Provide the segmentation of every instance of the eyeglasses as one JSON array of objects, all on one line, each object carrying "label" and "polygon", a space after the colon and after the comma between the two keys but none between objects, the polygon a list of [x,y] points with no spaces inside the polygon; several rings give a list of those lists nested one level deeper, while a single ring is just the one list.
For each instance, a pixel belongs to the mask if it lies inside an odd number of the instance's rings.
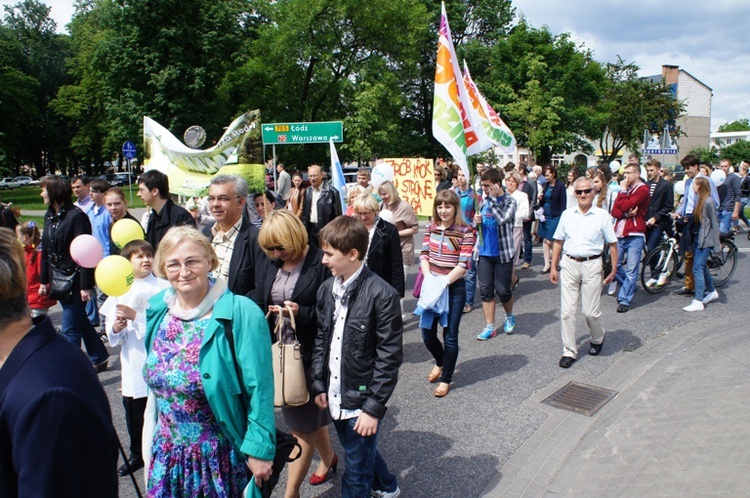
[{"label": "eyeglasses", "polygon": [[221,196],[217,197],[209,196],[207,199],[209,203],[211,203],[218,202],[223,204],[227,203],[231,200],[237,199],[241,197],[236,195],[231,197],[227,196]]},{"label": "eyeglasses", "polygon": [[171,261],[164,266],[167,272],[172,274],[177,273],[181,270],[183,266],[189,270],[189,271],[193,271],[199,268],[203,262],[205,258],[199,259],[191,259],[186,261],[182,263],[175,261]]},{"label": "eyeglasses", "polygon": [[576,195],[582,195],[586,194],[587,195],[591,193],[593,189],[589,188],[590,189],[576,189],[575,192]]},{"label": "eyeglasses", "polygon": [[266,249],[268,252],[272,252],[276,251],[277,252],[281,252],[285,251],[285,248],[282,246],[274,246],[272,247],[266,247]]}]

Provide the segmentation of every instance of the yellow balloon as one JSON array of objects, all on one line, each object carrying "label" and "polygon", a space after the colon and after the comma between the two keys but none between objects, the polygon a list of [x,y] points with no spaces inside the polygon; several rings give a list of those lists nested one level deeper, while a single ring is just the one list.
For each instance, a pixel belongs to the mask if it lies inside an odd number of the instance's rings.
[{"label": "yellow balloon", "polygon": [[125,294],[133,284],[135,277],[133,268],[129,260],[119,255],[113,255],[102,259],[96,267],[95,272],[95,278],[97,286],[108,296],[118,297]]},{"label": "yellow balloon", "polygon": [[121,249],[128,243],[134,240],[144,240],[144,232],[141,226],[137,221],[128,218],[124,218],[112,224],[111,235],[113,241],[118,248]]}]

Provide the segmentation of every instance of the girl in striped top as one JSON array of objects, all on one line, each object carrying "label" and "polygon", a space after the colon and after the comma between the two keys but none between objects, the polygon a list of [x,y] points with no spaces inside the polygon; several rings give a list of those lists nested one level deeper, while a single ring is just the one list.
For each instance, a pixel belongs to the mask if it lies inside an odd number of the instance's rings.
[{"label": "girl in striped top", "polygon": [[458,334],[463,308],[466,302],[466,285],[463,277],[471,265],[471,255],[475,241],[474,231],[462,220],[459,197],[451,190],[438,191],[433,208],[433,223],[427,226],[423,241],[420,259],[422,272],[426,275],[443,275],[448,277],[449,304],[447,326],[443,326],[443,344],[437,337],[439,317],[434,318],[431,328],[422,328],[423,341],[435,359],[436,364],[427,376],[430,382],[441,380],[434,392],[435,396],[442,397],[448,394],[458,355]]}]

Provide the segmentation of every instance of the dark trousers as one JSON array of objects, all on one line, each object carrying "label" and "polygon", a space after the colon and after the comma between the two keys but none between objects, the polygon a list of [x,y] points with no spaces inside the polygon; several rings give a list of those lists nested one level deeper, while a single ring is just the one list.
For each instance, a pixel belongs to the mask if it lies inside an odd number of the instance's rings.
[{"label": "dark trousers", "polygon": [[142,458],[142,434],[144,422],[144,415],[147,401],[147,397],[139,398],[133,398],[124,396],[122,398],[125,415],[126,424],[130,439],[130,450],[131,456]]},{"label": "dark trousers", "polygon": [[532,248],[533,244],[532,239],[532,229],[533,221],[523,221],[523,232],[524,256],[523,258],[524,262],[531,264],[532,256]]},{"label": "dark trousers", "polygon": [[463,308],[466,302],[465,279],[460,279],[449,286],[449,303],[448,326],[443,329],[443,343],[441,343],[437,336],[439,317],[435,317],[430,329],[422,328],[423,342],[434,358],[438,367],[443,366],[440,382],[450,383],[456,366],[459,349],[458,338],[460,322],[463,314]]},{"label": "dark trousers", "polygon": [[358,418],[353,418],[346,420],[334,420],[334,425],[345,453],[345,472],[342,481],[342,498],[370,498],[372,490],[391,492],[397,490],[397,481],[396,476],[390,473],[386,464],[378,451],[378,443],[380,432],[380,424],[377,431],[373,436],[363,437],[353,429]]}]

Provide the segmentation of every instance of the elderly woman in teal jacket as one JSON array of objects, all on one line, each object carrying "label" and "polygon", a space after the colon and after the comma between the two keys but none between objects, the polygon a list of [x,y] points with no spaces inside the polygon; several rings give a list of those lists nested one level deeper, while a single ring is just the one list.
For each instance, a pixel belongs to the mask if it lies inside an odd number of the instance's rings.
[{"label": "elderly woman in teal jacket", "polygon": [[[144,439],[151,438],[149,457],[147,484],[149,497],[184,497],[203,496],[230,497],[241,496],[246,486],[250,497],[261,496],[259,486],[269,479],[275,450],[275,427],[273,407],[273,379],[270,338],[263,312],[247,297],[232,295],[223,279],[213,280],[209,273],[218,267],[219,261],[208,240],[192,227],[174,227],[168,232],[160,244],[155,263],[155,273],[168,279],[172,287],[151,298],[147,318],[145,379],[151,390],[150,402],[157,415],[154,430],[144,429]],[[227,326],[233,331],[234,357],[226,332]],[[255,483],[248,486],[253,476]]]}]

